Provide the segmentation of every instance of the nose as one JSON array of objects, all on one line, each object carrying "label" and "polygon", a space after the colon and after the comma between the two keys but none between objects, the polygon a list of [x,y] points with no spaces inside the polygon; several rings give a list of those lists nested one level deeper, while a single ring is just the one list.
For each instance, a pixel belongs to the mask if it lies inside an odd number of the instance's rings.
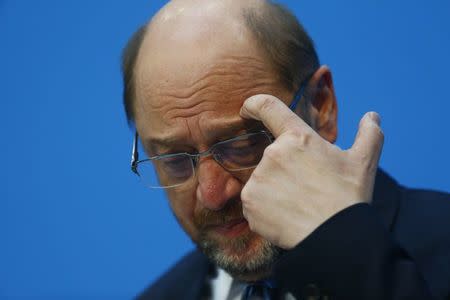
[{"label": "nose", "polygon": [[242,188],[242,184],[227,171],[220,166],[211,156],[200,161],[197,167],[196,173],[197,171],[198,184],[196,194],[197,198],[205,208],[216,211],[221,209],[226,205],[228,201],[238,196]]}]

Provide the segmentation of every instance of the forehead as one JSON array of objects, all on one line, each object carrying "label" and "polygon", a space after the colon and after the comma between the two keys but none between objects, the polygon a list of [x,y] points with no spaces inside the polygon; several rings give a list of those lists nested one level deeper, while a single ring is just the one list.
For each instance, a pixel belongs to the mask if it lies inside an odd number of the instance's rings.
[{"label": "forehead", "polygon": [[279,81],[258,46],[242,26],[234,23],[217,28],[218,24],[212,22],[210,30],[203,24],[193,24],[194,28],[175,30],[176,24],[169,24],[172,30],[158,30],[150,26],[139,52],[135,70],[136,89],[135,112],[135,121],[140,137],[146,140],[164,139],[184,143],[199,143],[201,138],[209,138],[209,132],[218,132],[222,129],[242,127],[246,124],[239,116],[240,107],[245,99],[255,94],[264,93],[280,95]]},{"label": "forehead", "polygon": [[[144,82],[138,85],[140,96],[136,102],[136,123],[141,138],[153,140],[163,139],[176,143],[198,143],[201,138],[214,140],[219,135],[226,135],[253,126],[253,123],[240,118],[239,113],[242,104],[248,97],[260,93],[279,94],[277,82],[268,70],[263,67],[263,62],[252,58],[238,56],[219,59],[202,73],[189,80],[165,80],[161,78],[156,78],[146,86]],[[191,69],[192,73],[186,70],[191,76],[196,70]]]}]

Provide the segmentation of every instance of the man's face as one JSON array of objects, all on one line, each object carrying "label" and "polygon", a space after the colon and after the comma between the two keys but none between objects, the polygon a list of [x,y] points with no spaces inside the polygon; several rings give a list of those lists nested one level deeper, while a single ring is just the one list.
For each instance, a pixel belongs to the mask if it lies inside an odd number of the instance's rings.
[{"label": "man's face", "polygon": [[[262,127],[259,123],[241,119],[239,113],[244,100],[253,95],[262,93],[271,94],[281,99],[289,99],[292,95],[281,87],[278,79],[251,36],[237,20],[226,20],[227,26],[223,26],[225,16],[197,22],[190,20],[188,26],[183,26],[183,17],[163,22],[157,17],[147,33],[140,51],[135,69],[136,79],[135,121],[139,136],[149,155],[183,152],[196,153],[209,149],[213,144]],[[268,272],[278,250],[256,234],[251,232],[242,214],[240,192],[251,174],[252,170],[233,172],[227,171],[209,156],[200,159],[193,178],[181,186],[167,190],[170,205],[181,226],[198,246],[217,264],[236,277],[249,278],[261,276]]]}]

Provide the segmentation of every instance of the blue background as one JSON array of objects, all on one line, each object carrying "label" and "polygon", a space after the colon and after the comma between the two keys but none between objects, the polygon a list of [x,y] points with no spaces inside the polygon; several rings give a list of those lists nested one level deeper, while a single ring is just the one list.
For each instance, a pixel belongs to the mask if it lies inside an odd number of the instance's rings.
[{"label": "blue background", "polygon": [[[162,192],[145,190],[129,170],[132,135],[125,121],[121,97],[122,87],[119,69],[121,49],[133,31],[160,8],[165,1],[0,1],[1,123],[0,292],[1,299],[128,299],[140,291],[192,246],[172,216]],[[449,139],[450,1],[281,1],[294,10],[314,39],[322,62],[332,67],[339,104],[339,145],[345,149],[352,144],[359,119],[367,110],[377,110],[381,115],[386,138],[381,165],[403,184],[449,191]]]}]

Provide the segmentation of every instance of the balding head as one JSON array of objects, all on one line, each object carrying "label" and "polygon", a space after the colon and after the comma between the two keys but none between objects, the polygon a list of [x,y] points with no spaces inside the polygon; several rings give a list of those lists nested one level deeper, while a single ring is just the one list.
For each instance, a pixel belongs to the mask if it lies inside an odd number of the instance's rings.
[{"label": "balding head", "polygon": [[249,9],[260,10],[268,3],[263,0],[248,0],[244,1],[240,0],[172,0],[165,5],[152,19],[150,23],[156,26],[159,24],[163,24],[169,22],[175,22],[179,20],[183,20],[192,21],[192,19],[201,19],[207,22],[217,20],[242,20],[242,11]]},{"label": "balding head", "polygon": [[[136,91],[136,98],[146,97],[149,93],[153,94],[163,86],[168,85],[178,88],[188,88],[208,73],[210,69],[222,59],[229,59],[239,56],[251,56],[258,59],[263,60],[264,53],[259,49],[255,40],[245,24],[243,17],[243,10],[248,8],[250,3],[262,1],[212,0],[181,0],[169,2],[151,21],[146,29],[136,61],[134,72],[136,85],[142,87]],[[156,73],[158,78],[153,78]]]},{"label": "balding head", "polygon": [[[242,30],[245,30],[243,23],[243,11],[250,8],[255,9],[263,2],[259,0],[242,1],[234,0],[176,0],[170,2],[159,11],[152,19],[148,26],[145,39],[151,40],[151,43],[166,42],[176,42],[184,46],[191,44],[197,44],[202,42],[214,42],[219,37],[224,39],[223,34],[233,34],[234,39],[240,39],[244,38]],[[202,45],[206,49],[210,44]]]},{"label": "balding head", "polygon": [[[155,15],[151,22],[134,36],[124,52],[125,105],[129,119],[134,121],[138,135],[148,156],[155,157],[154,162],[164,156],[167,165],[182,165],[176,158],[189,153],[207,153],[213,145],[250,132],[260,132],[263,127],[260,122],[242,119],[239,112],[245,99],[257,94],[270,94],[288,103],[301,82],[316,70],[318,63],[311,41],[291,14],[280,6],[260,0],[176,0],[169,3]],[[198,160],[190,179],[173,189],[168,189],[167,193],[171,207],[181,226],[198,246],[212,261],[235,277],[247,280],[256,280],[268,274],[279,253],[279,249],[249,229],[242,214],[240,193],[253,168],[245,168],[232,172],[222,167],[218,157],[205,156]],[[255,143],[252,138],[234,139],[230,148],[244,153],[249,143]],[[213,228],[232,222],[241,224],[236,231],[220,234]],[[156,167],[161,182],[168,182],[169,176],[165,166]],[[180,173],[169,174],[171,179],[184,175]]]},{"label": "balding head", "polygon": [[[285,8],[277,4],[263,0],[173,0],[168,3],[154,16],[150,22],[139,29],[131,38],[124,50],[122,66],[124,85],[124,104],[128,121],[134,121],[133,103],[135,98],[135,68],[141,47],[145,43],[155,51],[157,47],[163,52],[172,52],[176,58],[189,48],[193,50],[198,49],[199,54],[204,55],[215,46],[225,48],[236,43],[242,42],[243,39],[253,43],[267,60],[270,67],[274,69],[279,80],[288,90],[295,90],[306,77],[314,72],[320,66],[312,41],[294,16]],[[181,64],[178,70],[183,70]]]}]

